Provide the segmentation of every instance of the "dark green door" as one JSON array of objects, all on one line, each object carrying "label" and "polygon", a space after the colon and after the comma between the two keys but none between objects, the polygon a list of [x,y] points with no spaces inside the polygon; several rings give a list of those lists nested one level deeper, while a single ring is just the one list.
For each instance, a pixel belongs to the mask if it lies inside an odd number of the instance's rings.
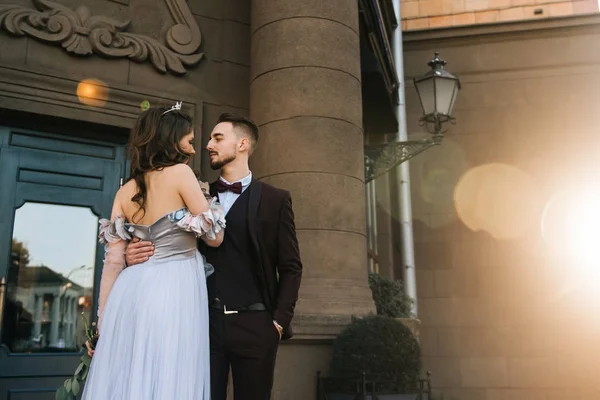
[{"label": "dark green door", "polygon": [[82,353],[82,345],[85,340],[81,315],[94,320],[103,253],[103,249],[97,242],[98,218],[110,216],[112,201],[120,183],[124,167],[124,149],[121,145],[0,127],[0,277],[6,280],[0,288],[1,309],[0,322],[0,400],[54,399],[54,391],[74,370]]}]

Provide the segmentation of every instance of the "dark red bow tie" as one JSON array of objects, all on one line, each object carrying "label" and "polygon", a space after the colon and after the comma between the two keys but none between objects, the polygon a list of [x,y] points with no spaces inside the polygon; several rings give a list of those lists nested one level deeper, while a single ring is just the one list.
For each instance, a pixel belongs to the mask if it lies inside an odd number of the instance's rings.
[{"label": "dark red bow tie", "polygon": [[241,182],[236,182],[232,184],[228,184],[223,181],[220,178],[216,183],[216,188],[219,193],[225,192],[229,191],[236,194],[241,194],[242,192],[242,186]]}]

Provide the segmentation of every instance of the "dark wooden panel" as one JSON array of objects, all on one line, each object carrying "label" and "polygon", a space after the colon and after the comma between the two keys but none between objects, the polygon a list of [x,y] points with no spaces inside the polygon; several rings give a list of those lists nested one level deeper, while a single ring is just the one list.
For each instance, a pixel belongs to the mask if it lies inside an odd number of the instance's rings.
[{"label": "dark wooden panel", "polygon": [[40,371],[44,371],[44,376],[51,377],[60,377],[72,375],[79,363],[82,353],[69,353],[55,354],[49,353],[31,354],[27,353],[15,354],[10,354],[4,345],[0,351],[0,369],[2,378],[15,377],[35,377],[40,375]]},{"label": "dark wooden panel", "polygon": [[107,161],[102,159],[95,159],[90,157],[70,155],[67,154],[32,151],[21,151],[19,157],[19,168],[24,169],[52,172],[53,173],[70,175],[75,174],[81,176],[102,178],[104,172],[104,166]]},{"label": "dark wooden panel", "polygon": [[1,148],[0,151],[0,278],[5,275],[5,266],[9,264],[10,248],[4,244],[11,243],[13,220],[13,213],[5,211],[12,210],[16,193],[16,180],[18,164],[18,152],[7,148]]},{"label": "dark wooden panel", "polygon": [[18,178],[19,182],[44,184],[74,188],[90,189],[95,190],[102,190],[102,179],[95,177],[88,177],[76,175],[61,174],[36,170],[20,169]]},{"label": "dark wooden panel", "polygon": [[42,377],[13,379],[0,379],[0,399],[13,400],[54,400],[56,389],[61,386],[64,381],[67,377],[52,377],[40,376]]},{"label": "dark wooden panel", "polygon": [[115,159],[115,146],[103,145],[85,141],[67,140],[56,138],[46,135],[39,135],[18,131],[13,131],[10,137],[9,144],[16,147],[50,151],[68,154],[90,156],[98,158]]},{"label": "dark wooden panel", "polygon": [[44,389],[16,391],[10,390],[8,393],[8,400],[54,400],[56,388],[50,388],[48,389]]},{"label": "dark wooden panel", "polygon": [[90,207],[96,215],[102,214],[102,201],[101,192],[85,189],[70,188],[66,190],[64,187],[48,185],[44,185],[25,183],[19,183],[17,186],[17,193],[15,200],[14,207],[18,208],[28,201],[48,203],[61,205]]}]

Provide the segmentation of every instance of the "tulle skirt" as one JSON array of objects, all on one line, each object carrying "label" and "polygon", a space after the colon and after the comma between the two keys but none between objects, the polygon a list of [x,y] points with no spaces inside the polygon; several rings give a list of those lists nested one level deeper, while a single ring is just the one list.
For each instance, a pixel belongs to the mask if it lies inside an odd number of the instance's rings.
[{"label": "tulle skirt", "polygon": [[120,274],[111,291],[104,309],[100,336],[85,386],[82,400],[210,400],[210,362],[208,324],[208,311],[205,270],[202,256],[197,252],[195,257],[176,260],[151,261],[127,268]]}]

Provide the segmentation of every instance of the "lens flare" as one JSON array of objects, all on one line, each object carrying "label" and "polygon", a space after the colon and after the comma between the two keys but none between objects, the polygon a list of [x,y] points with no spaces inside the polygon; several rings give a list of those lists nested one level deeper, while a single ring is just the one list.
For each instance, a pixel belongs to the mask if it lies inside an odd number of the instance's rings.
[{"label": "lens flare", "polygon": [[109,93],[109,89],[108,85],[101,81],[96,79],[85,79],[78,84],[77,91],[77,95],[80,102],[87,105],[97,107],[104,107],[108,99]]},{"label": "lens flare", "polygon": [[585,314],[587,323],[594,322],[600,328],[600,318],[589,318],[600,315],[599,288],[600,282],[600,259],[597,254],[598,248],[600,243],[598,231],[600,224],[600,188],[595,188],[591,187],[569,188],[555,193],[546,204],[543,214],[541,229],[542,236],[547,246],[557,273],[561,276],[561,287],[557,294],[558,299],[567,299],[572,305],[572,313]]},{"label": "lens flare", "polygon": [[504,164],[494,163],[480,166],[471,169],[461,177],[454,190],[454,204],[459,217],[465,225],[474,231],[486,231],[497,239],[513,239],[521,237],[539,222],[541,210],[538,191],[534,179],[530,176],[516,167]]},{"label": "lens flare", "polygon": [[[574,262],[581,266],[600,266],[600,260],[597,255],[597,248],[600,243],[598,231],[600,226],[600,189],[585,189],[575,190],[571,189],[556,193],[548,202],[544,210],[542,221],[542,235],[547,243],[556,254]],[[600,275],[598,268],[593,268],[593,273]]]}]

